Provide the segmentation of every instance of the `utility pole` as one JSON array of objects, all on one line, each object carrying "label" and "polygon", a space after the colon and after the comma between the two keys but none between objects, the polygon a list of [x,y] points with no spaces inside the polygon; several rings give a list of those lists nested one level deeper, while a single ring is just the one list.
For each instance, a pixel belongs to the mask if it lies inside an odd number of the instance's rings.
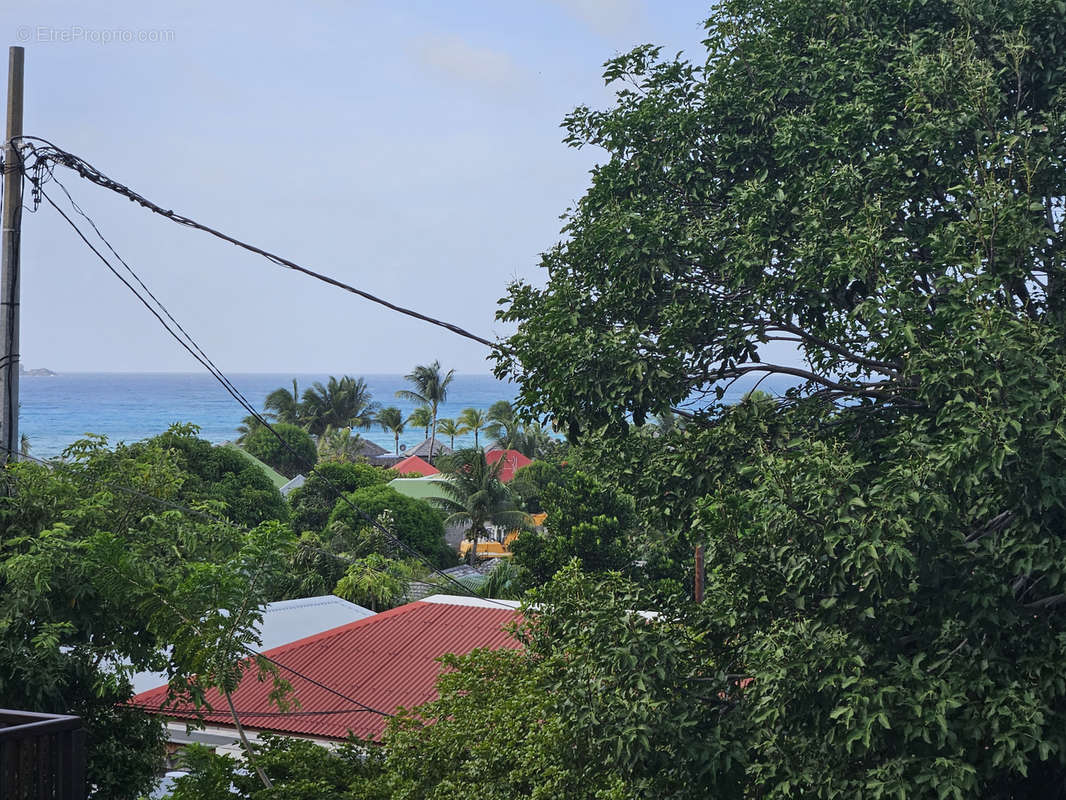
[{"label": "utility pole", "polygon": [[704,567],[704,549],[702,544],[695,545],[695,562],[694,587],[694,599],[696,603],[702,603],[704,595],[704,584],[705,580]]},{"label": "utility pole", "polygon": [[24,48],[12,45],[9,50],[6,132],[4,147],[4,174],[2,204],[2,228],[0,242],[0,449],[0,465],[17,458],[20,446],[18,425],[19,407],[19,315],[20,292],[19,259],[23,173],[18,139],[23,133]]}]

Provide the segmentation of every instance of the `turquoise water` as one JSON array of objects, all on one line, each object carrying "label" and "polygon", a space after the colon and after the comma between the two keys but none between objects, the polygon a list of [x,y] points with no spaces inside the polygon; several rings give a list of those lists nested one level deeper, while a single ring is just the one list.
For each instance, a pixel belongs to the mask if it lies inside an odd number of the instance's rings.
[{"label": "turquoise water", "polygon": [[[20,431],[30,438],[31,455],[40,458],[54,457],[73,441],[89,433],[106,435],[112,443],[136,441],[162,432],[173,422],[191,422],[201,427],[200,436],[215,443],[232,440],[246,412],[209,374],[145,373],[70,373],[49,377],[21,377],[20,382]],[[455,417],[464,407],[486,408],[497,400],[515,398],[514,386],[487,375],[456,375],[451,385],[448,400],[439,410],[440,417]],[[290,388],[293,376],[298,380],[301,393],[314,381],[327,381],[328,375],[254,374],[235,374],[227,376],[259,411],[268,392],[280,387]],[[407,415],[415,404],[395,398],[395,390],[409,388],[401,375],[365,375],[365,379],[376,402],[401,408]],[[363,437],[393,450],[393,435],[378,428],[360,432]],[[424,440],[424,429],[412,429],[401,435],[401,443],[411,446]],[[456,437],[456,446],[473,442],[473,436]]]}]

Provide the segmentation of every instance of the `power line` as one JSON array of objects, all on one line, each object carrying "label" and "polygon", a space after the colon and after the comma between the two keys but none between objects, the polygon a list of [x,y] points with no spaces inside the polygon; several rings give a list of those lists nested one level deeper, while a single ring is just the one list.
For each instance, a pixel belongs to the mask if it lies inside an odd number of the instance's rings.
[{"label": "power line", "polygon": [[[137,283],[142,286],[160,309],[158,312],[92,243],[78,226],[55,202],[42,187],[43,181],[39,174],[31,178],[38,194],[46,200],[62,217],[86,245],[150,312],[163,327],[196,361],[202,365],[245,410],[267,429],[292,456],[305,466],[309,477],[316,472],[316,467],[304,458],[289,443],[262,415],[232,383],[150,291],[128,263],[118,255],[114,248],[90,219],[90,224],[101,240],[123,265]],[[317,472],[318,476],[337,499],[343,502],[370,525],[386,536],[391,542],[422,562],[433,572],[460,589],[469,596],[476,596],[462,583],[443,572],[426,556],[392,533],[377,520],[358,507],[331,481],[322,472]],[[181,335],[177,332],[163,319],[163,315],[173,320]],[[57,180],[51,176],[68,196],[66,188]],[[89,219],[87,215],[79,209],[79,213]]]},{"label": "power line", "polygon": [[[293,675],[359,707],[360,710],[389,717],[394,715],[365,704],[321,682],[278,660],[253,649],[249,646],[241,644],[241,649],[248,654],[256,658],[261,658],[278,668],[283,669]],[[105,487],[128,492],[135,495],[183,510],[191,514],[206,517],[217,523],[228,525],[239,531],[247,533],[248,529],[226,520],[220,520],[206,514],[199,514],[195,510],[152,496],[131,488],[115,484],[103,483]],[[53,466],[49,462],[35,457],[26,455],[22,457],[46,466]],[[7,448],[0,446],[0,449],[12,452]],[[239,618],[234,619],[234,629]],[[261,573],[262,567],[256,577]]]},{"label": "power line", "polygon": [[[332,277],[316,271],[170,210],[166,209],[126,186],[107,176],[83,159],[62,149],[43,138],[23,135],[19,140],[28,144],[36,160],[58,163],[74,171],[81,177],[101,187],[125,197],[151,211],[181,225],[199,230],[264,258],[278,266],[296,271],[320,281],[358,296],[396,312],[442,328],[495,350],[506,351],[504,346],[473,333],[457,325],[396,304]],[[34,146],[33,141],[44,143],[44,147]]]},{"label": "power line", "polygon": [[[237,713],[243,717],[306,717],[363,713],[358,709],[354,710],[350,709],[333,709],[309,711],[278,711],[268,712],[239,709]],[[135,708],[148,711],[160,711],[165,709],[147,704],[125,703],[126,707]],[[225,712],[212,710],[207,714],[219,716],[226,716]]]}]

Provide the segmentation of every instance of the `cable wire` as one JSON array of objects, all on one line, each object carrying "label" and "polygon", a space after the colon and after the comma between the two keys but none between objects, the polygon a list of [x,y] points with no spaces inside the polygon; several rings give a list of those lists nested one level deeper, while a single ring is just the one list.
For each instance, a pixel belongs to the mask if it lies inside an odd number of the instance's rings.
[{"label": "cable wire", "polygon": [[[33,136],[17,137],[28,144],[35,158],[60,164],[75,172],[82,178],[139,204],[150,211],[181,225],[202,231],[238,247],[258,255],[277,265],[303,274],[358,296],[396,312],[448,330],[455,334],[479,343],[492,349],[507,352],[504,346],[473,333],[457,325],[396,304],[332,277],[316,271],[170,210],[166,209],[126,186],[107,176],[83,159],[60,148],[47,140]],[[33,142],[42,142],[46,147],[38,147]]]},{"label": "cable wire", "polygon": [[[331,687],[274,658],[255,650],[247,645],[241,645],[241,649],[251,656],[263,659],[269,663],[358,707],[358,710],[390,717],[394,715],[370,706]],[[248,529],[231,521],[217,518],[213,516],[139,491],[134,489],[116,484],[103,483],[106,488],[122,491],[184,511],[191,515],[204,517],[216,523],[226,525],[244,533],[248,533]],[[35,462],[51,468],[51,463],[41,459],[24,453],[21,458]],[[10,449],[0,445],[0,449],[12,453]],[[161,707],[153,710],[166,710]]]},{"label": "cable wire", "polygon": [[[266,427],[282,446],[299,462],[304,464],[308,477],[315,473],[333,494],[335,499],[343,502],[369,525],[383,534],[393,544],[425,564],[431,571],[461,590],[466,595],[476,597],[464,584],[443,572],[426,556],[388,530],[379,521],[357,506],[331,481],[292,447],[289,443],[251,403],[210,359],[203,350],[148,289],[130,265],[121,257],[95,224],[89,220],[94,231],[130,274],[159,307],[159,311],[121,274],[104,254],[92,243],[81,229],[59,206],[43,188],[43,179],[33,175],[32,179],[37,194],[56,210],[83,242],[126,287],[176,341],[219,382],[232,397],[262,425]],[[180,334],[163,319],[163,315],[173,321]],[[51,176],[68,196],[65,186]],[[78,207],[79,214],[90,218]],[[479,598],[491,602],[495,601],[485,598]]]}]

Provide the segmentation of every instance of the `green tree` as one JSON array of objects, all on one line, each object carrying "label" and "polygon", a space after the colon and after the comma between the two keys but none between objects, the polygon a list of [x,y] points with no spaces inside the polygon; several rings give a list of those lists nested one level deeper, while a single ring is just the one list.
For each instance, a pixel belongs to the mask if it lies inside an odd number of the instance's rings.
[{"label": "green tree", "polygon": [[[283,387],[274,390],[267,395],[264,406],[270,417],[279,422],[297,425],[302,422],[302,411],[297,380],[293,379],[291,392]],[[250,429],[254,427],[246,419],[245,424]]]},{"label": "green tree", "polygon": [[455,554],[444,541],[444,527],[441,514],[424,501],[408,497],[383,484],[360,488],[346,495],[350,503],[338,500],[327,524],[328,531],[356,537],[360,543],[353,548],[353,555],[359,558],[375,551],[387,556],[400,556],[404,553],[397,550],[397,546],[373,527],[367,518],[376,519],[387,511],[393,520],[390,533],[415,551],[427,557],[438,566],[452,566],[456,561]]},{"label": "green tree", "polygon": [[189,474],[183,468],[180,451],[159,438],[111,452],[103,436],[75,443],[50,468],[26,461],[9,465],[0,474],[0,528],[5,533],[0,543],[0,705],[40,712],[75,713],[85,718],[88,735],[88,783],[92,798],[136,798],[149,789],[162,764],[164,732],[160,721],[125,703],[131,698],[130,673],[150,669],[166,671],[175,690],[187,692],[195,701],[208,686],[229,689],[249,665],[244,648],[253,643],[266,588],[282,573],[292,534],[271,521],[247,532],[216,517],[218,502],[198,501],[192,514],[176,509]]},{"label": "green tree", "polygon": [[317,445],[309,433],[302,428],[286,423],[275,423],[269,427],[261,426],[249,434],[243,446],[246,451],[285,476],[291,478],[314,467],[318,458]]},{"label": "green tree", "polygon": [[350,427],[336,429],[329,426],[320,436],[317,443],[319,458],[323,460],[348,461],[354,461],[362,456],[363,448],[365,443],[361,435],[352,431]]},{"label": "green tree", "polygon": [[171,800],[319,800],[337,800],[356,797],[365,800],[390,800],[383,749],[357,740],[350,741],[328,748],[307,740],[264,734],[258,737],[256,758],[258,763],[274,784],[276,789],[265,789],[254,774],[250,774],[242,761],[231,756],[219,756],[205,746],[193,745],[184,752],[184,761],[191,774],[177,779]]},{"label": "green tree", "polygon": [[433,416],[431,408],[424,405],[416,407],[408,418],[407,422],[416,427],[424,428],[425,432],[425,439],[430,439],[430,428],[433,422]]},{"label": "green tree", "polygon": [[264,521],[288,519],[288,507],[280,493],[263,470],[240,453],[229,447],[214,446],[197,436],[197,427],[189,425],[174,425],[166,432],[143,442],[115,448],[113,455],[98,454],[97,463],[112,457],[116,463],[128,463],[143,450],[159,447],[170,449],[183,473],[183,479],[176,498],[187,505],[209,502],[222,503],[215,511],[240,526],[253,527]]},{"label": "green tree", "polygon": [[287,498],[292,511],[292,526],[298,532],[311,531],[322,532],[337,501],[337,493],[348,493],[364,487],[388,483],[394,473],[363,463],[325,462],[318,465],[302,486],[295,489]]},{"label": "green tree", "polygon": [[515,413],[514,407],[509,401],[500,400],[493,403],[488,410],[486,415],[487,423],[484,427],[486,433],[493,441],[493,446],[500,449],[513,449],[518,442],[521,432],[521,425]]},{"label": "green tree", "polygon": [[483,410],[471,407],[462,410],[457,420],[460,427],[460,433],[466,433],[473,432],[475,437],[474,446],[475,450],[480,447],[479,440],[479,432],[487,426],[489,422],[487,415]]},{"label": "green tree", "polygon": [[237,429],[238,436],[235,440],[237,444],[242,445],[251,432],[262,425],[260,419],[255,415],[246,415]]},{"label": "green tree", "polygon": [[413,575],[412,569],[402,561],[388,558],[378,553],[371,553],[363,558],[353,561],[335,587],[334,594],[355,603],[369,607],[373,611],[387,610],[405,598],[408,585]]},{"label": "green tree", "polygon": [[392,406],[380,409],[375,416],[375,422],[382,427],[382,431],[391,432],[394,436],[394,451],[397,456],[399,455],[399,437],[404,432],[405,422],[402,412],[398,407]]},{"label": "green tree", "polygon": [[413,386],[413,390],[400,390],[396,392],[396,397],[419,403],[429,407],[431,413],[430,436],[430,462],[436,455],[436,429],[439,404],[446,400],[449,386],[454,377],[454,369],[443,372],[439,361],[434,361],[431,365],[417,365],[412,372],[404,377]]},{"label": "green tree", "polygon": [[454,451],[455,437],[462,434],[465,431],[457,424],[455,420],[448,418],[443,418],[437,421],[437,429],[441,435],[449,437],[450,441],[450,446]]},{"label": "green tree", "polygon": [[542,502],[542,494],[549,485],[565,483],[566,475],[563,467],[546,461],[536,460],[518,470],[509,485],[510,490],[519,501],[523,509],[530,514],[542,513],[545,509]]},{"label": "green tree", "polygon": [[331,375],[326,384],[317,381],[304,391],[300,407],[301,418],[310,433],[319,436],[329,429],[356,428],[369,429],[373,423],[377,407],[364,379],[345,376],[339,379]]},{"label": "green tree", "polygon": [[525,585],[540,585],[550,580],[554,574],[576,559],[586,572],[632,572],[633,563],[645,557],[634,545],[637,520],[632,501],[611,487],[582,472],[568,473],[565,481],[546,483],[540,499],[548,515],[544,525],[544,532],[524,531],[510,546]]},{"label": "green tree", "polygon": [[[607,79],[621,87],[615,107],[603,112],[580,108],[566,121],[571,144],[603,146],[607,155],[568,221],[563,241],[546,255],[547,285],[514,284],[501,318],[518,325],[497,370],[518,380],[523,414],[558,421],[632,489],[645,523],[681,543],[706,540],[707,618],[687,631],[710,647],[701,695],[722,729],[702,739],[709,769],[744,777],[732,792],[694,768],[683,796],[836,797],[1061,797],[1066,764],[1066,688],[1059,679],[1063,615],[1061,511],[1066,506],[1063,295],[1064,121],[1066,10],[1052,2],[911,4],[877,0],[858,6],[788,0],[738,0],[719,6],[707,27],[707,57],[694,66],[644,47],[607,63]],[[752,397],[729,409],[719,403],[732,382],[767,377],[796,382],[780,400]],[[627,429],[684,402],[685,430],[665,433],[654,452]]]},{"label": "green tree", "polygon": [[516,508],[508,488],[498,479],[503,460],[488,464],[483,450],[465,449],[452,454],[441,462],[443,479],[440,484],[447,497],[433,498],[432,503],[449,515],[444,524],[469,526],[466,535],[472,543],[468,559],[471,564],[476,562],[478,540],[487,536],[489,525],[521,530],[528,525],[528,516]]}]

